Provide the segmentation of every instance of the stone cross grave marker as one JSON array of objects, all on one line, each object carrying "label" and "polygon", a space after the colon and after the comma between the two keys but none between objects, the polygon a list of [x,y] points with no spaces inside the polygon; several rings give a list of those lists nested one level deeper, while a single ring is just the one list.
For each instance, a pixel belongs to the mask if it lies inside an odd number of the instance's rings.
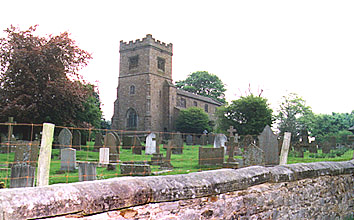
[{"label": "stone cross grave marker", "polygon": [[109,164],[109,148],[100,148],[99,157],[99,164],[101,164],[105,165]]},{"label": "stone cross grave marker", "polygon": [[60,149],[70,147],[72,146],[72,134],[68,128],[63,128],[60,132],[58,137],[59,145]]},{"label": "stone cross grave marker", "polygon": [[73,144],[73,148],[77,149],[81,149],[81,132],[79,130],[75,129],[74,131],[73,129],[73,138],[72,142],[73,140],[72,146]]},{"label": "stone cross grave marker", "polygon": [[234,153],[236,146],[234,132],[236,132],[236,129],[233,128],[233,126],[229,126],[231,127],[227,130],[230,134],[229,140],[230,141],[226,142],[228,149],[228,156],[227,163],[234,163],[237,161],[234,158]]},{"label": "stone cross grave marker", "polygon": [[284,135],[282,146],[280,157],[280,163],[278,164],[282,165],[286,165],[287,164],[287,160],[290,144],[291,137],[291,133],[289,132],[285,132]]},{"label": "stone cross grave marker", "polygon": [[150,155],[156,153],[156,134],[154,133],[150,133],[146,138],[145,153],[146,155]]},{"label": "stone cross grave marker", "polygon": [[207,148],[199,147],[199,165],[208,165],[215,166],[220,165],[222,166],[224,162],[224,148]]},{"label": "stone cross grave marker", "polygon": [[72,148],[64,148],[62,149],[61,150],[61,166],[60,170],[63,171],[74,171],[76,168],[76,149]]},{"label": "stone cross grave marker", "polygon": [[278,165],[279,163],[279,153],[277,137],[276,134],[275,136],[269,125],[266,125],[266,126],[263,131],[258,137],[259,141],[259,147],[263,150],[265,157],[265,164],[268,165]]},{"label": "stone cross grave marker", "polygon": [[117,140],[117,137],[112,133],[108,133],[105,138],[105,147],[109,148],[109,162],[112,163],[118,163],[119,161],[119,140]]},{"label": "stone cross grave marker", "polygon": [[252,143],[246,148],[243,154],[243,163],[244,167],[251,166],[259,165],[264,166],[265,164],[265,162],[264,151],[254,144]]},{"label": "stone cross grave marker", "polygon": [[89,181],[96,180],[97,178],[96,167],[97,169],[97,163],[91,162],[78,162],[78,166],[79,180],[80,182],[85,181]]}]

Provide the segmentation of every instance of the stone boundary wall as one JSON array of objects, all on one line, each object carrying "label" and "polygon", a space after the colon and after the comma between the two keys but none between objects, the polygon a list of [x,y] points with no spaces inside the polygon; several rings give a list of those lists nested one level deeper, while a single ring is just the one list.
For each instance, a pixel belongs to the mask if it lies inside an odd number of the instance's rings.
[{"label": "stone boundary wall", "polygon": [[[336,200],[331,214],[339,212],[339,216],[347,214],[353,209],[354,197],[354,160],[342,162],[331,162],[303,163],[269,167],[256,166],[238,169],[224,169],[177,175],[150,177],[123,177],[104,180],[66,184],[59,184],[41,187],[29,188],[6,189],[0,190],[0,219],[21,219],[45,217],[78,212],[89,214],[141,205],[154,202],[166,202],[187,199],[193,199],[232,192],[245,190],[266,183],[276,183],[289,182],[288,186],[297,181],[326,177],[328,183],[335,179],[343,179],[345,183],[351,182],[352,186],[348,187],[341,187],[341,194],[345,196],[346,208]],[[294,198],[297,193],[295,189],[290,196]],[[333,188],[333,184],[328,184],[327,191]],[[307,184],[301,188],[314,187]],[[247,207],[260,205],[250,203]],[[262,198],[262,192],[257,197]],[[325,202],[321,205],[326,206]]]}]

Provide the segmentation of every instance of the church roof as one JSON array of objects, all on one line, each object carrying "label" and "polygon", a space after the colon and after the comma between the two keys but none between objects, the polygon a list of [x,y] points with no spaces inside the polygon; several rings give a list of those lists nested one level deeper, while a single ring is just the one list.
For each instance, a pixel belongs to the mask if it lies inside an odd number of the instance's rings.
[{"label": "church roof", "polygon": [[177,95],[180,95],[195,99],[210,103],[215,105],[220,106],[224,104],[211,98],[195,94],[184,90],[180,89],[177,88]]}]

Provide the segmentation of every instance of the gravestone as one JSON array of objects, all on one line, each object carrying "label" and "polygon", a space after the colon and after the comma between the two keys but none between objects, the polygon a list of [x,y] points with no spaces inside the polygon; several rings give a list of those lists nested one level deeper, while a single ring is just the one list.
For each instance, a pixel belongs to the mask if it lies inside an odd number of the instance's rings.
[{"label": "gravestone", "polygon": [[120,170],[122,175],[139,176],[146,176],[151,175],[151,169],[150,165],[143,162],[133,161],[135,162],[125,162],[121,164],[120,165]]},{"label": "gravestone", "polygon": [[155,133],[150,133],[146,138],[145,153],[146,155],[150,155],[156,153],[156,137]]},{"label": "gravestone", "polygon": [[10,188],[27,187],[33,187],[34,185],[35,173],[36,167],[34,167],[28,164],[14,164],[11,168],[11,175],[10,184]]},{"label": "gravestone", "polygon": [[172,154],[182,154],[183,152],[183,142],[184,144],[182,137],[182,136],[180,132],[176,132],[178,133],[173,134],[172,143],[171,141],[172,147]]},{"label": "gravestone", "polygon": [[60,170],[63,171],[75,171],[76,167],[76,149],[70,148],[64,148],[62,149],[61,150],[61,166]]},{"label": "gravestone", "polygon": [[101,164],[105,165],[109,164],[110,160],[109,162],[109,148],[100,148],[99,155],[99,164]]},{"label": "gravestone", "polygon": [[205,146],[208,144],[207,141],[207,135],[205,134],[203,134],[200,139],[200,145]]},{"label": "gravestone", "polygon": [[60,132],[58,138],[59,145],[60,149],[65,148],[71,147],[72,145],[72,134],[68,128],[63,128]]},{"label": "gravestone", "polygon": [[245,167],[259,165],[264,166],[265,164],[265,158],[264,151],[252,143],[252,144],[245,148],[243,155],[243,166]]},{"label": "gravestone", "polygon": [[132,150],[132,154],[134,154],[141,155],[142,153],[143,146],[142,145],[140,139],[137,135],[135,135],[132,140],[132,147],[131,145]]},{"label": "gravestone", "polygon": [[163,161],[163,155],[164,154],[160,153],[160,148],[159,143],[156,147],[156,153],[153,153],[153,156],[151,158],[150,165],[161,165],[161,164]]},{"label": "gravestone", "polygon": [[95,136],[94,151],[97,152],[98,152],[101,147],[102,147],[104,142],[104,138],[102,134],[99,132],[100,133],[96,133]]},{"label": "gravestone", "polygon": [[225,143],[227,142],[227,138],[225,134],[216,134],[214,141],[214,148],[218,148],[223,147],[224,149],[224,153],[228,152],[226,150],[226,148]]},{"label": "gravestone", "polygon": [[97,169],[97,163],[91,162],[78,162],[78,166],[79,180],[80,182],[85,181],[89,181],[96,180],[97,178],[96,167]]},{"label": "gravestone", "polygon": [[81,149],[81,132],[79,130],[75,129],[74,131],[73,129],[73,144],[72,142],[73,148],[77,149]]},{"label": "gravestone", "polygon": [[193,145],[200,145],[200,139],[198,135],[194,135],[192,136],[193,140]]},{"label": "gravestone", "polygon": [[[237,144],[235,140],[234,132],[236,132],[236,129],[233,128],[233,126],[229,126],[231,127],[227,130],[230,134],[229,135],[230,137],[228,142],[226,142],[227,147],[228,151],[228,158],[226,162],[225,164],[224,162],[224,168],[238,168],[238,164],[234,157],[234,154],[236,150],[237,146]],[[237,133],[236,136],[237,138]]]},{"label": "gravestone", "polygon": [[109,162],[112,163],[118,163],[119,161],[119,142],[120,142],[113,133],[108,133],[105,138],[105,147],[109,148]]},{"label": "gravestone", "polygon": [[193,136],[191,135],[187,135],[186,138],[186,144],[189,145],[193,145]]},{"label": "gravestone", "polygon": [[166,157],[163,158],[163,162],[160,165],[160,169],[165,170],[169,170],[173,169],[173,167],[171,163],[171,160],[172,148],[170,144],[167,145],[163,147],[166,149]]},{"label": "gravestone", "polygon": [[245,137],[244,135],[243,141],[241,143],[241,148],[246,149],[250,144],[254,144],[254,137],[253,139],[252,135],[246,135]]},{"label": "gravestone", "polygon": [[280,160],[279,165],[286,165],[287,163],[288,154],[290,145],[291,138],[291,134],[290,132],[286,132],[285,131],[283,140],[282,145],[280,157]]},{"label": "gravestone", "polygon": [[214,139],[215,135],[211,133],[209,133],[207,138],[208,140],[208,144],[213,144],[214,143]]},{"label": "gravestone", "polygon": [[279,153],[277,137],[276,134],[275,136],[269,125],[267,125],[264,129],[262,133],[258,136],[259,142],[259,147],[263,150],[265,158],[265,165],[278,165],[279,163]]},{"label": "gravestone", "polygon": [[329,154],[331,149],[331,144],[328,142],[323,142],[325,143],[321,144],[322,149],[322,153],[325,154]]},{"label": "gravestone", "polygon": [[14,164],[18,164],[29,165],[33,167],[36,167],[37,159],[38,161],[39,151],[39,142],[37,141],[30,142],[28,141],[18,141],[15,146]]},{"label": "gravestone", "polygon": [[224,148],[207,148],[199,147],[199,165],[208,165],[212,166],[223,165],[224,161]]}]

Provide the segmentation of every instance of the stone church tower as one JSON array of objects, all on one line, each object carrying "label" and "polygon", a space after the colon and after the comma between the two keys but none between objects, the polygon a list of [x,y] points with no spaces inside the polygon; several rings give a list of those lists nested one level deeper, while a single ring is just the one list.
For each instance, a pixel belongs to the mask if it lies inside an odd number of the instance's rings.
[{"label": "stone church tower", "polygon": [[173,105],[170,103],[174,101],[176,95],[170,94],[177,89],[172,84],[172,44],[166,44],[154,39],[149,33],[145,38],[136,40],[135,42],[131,41],[128,43],[120,41],[120,68],[117,92],[117,98],[114,104],[114,114],[112,118],[112,129],[121,130],[136,130],[145,131],[149,130],[156,131],[167,131],[172,129],[172,119]]}]

